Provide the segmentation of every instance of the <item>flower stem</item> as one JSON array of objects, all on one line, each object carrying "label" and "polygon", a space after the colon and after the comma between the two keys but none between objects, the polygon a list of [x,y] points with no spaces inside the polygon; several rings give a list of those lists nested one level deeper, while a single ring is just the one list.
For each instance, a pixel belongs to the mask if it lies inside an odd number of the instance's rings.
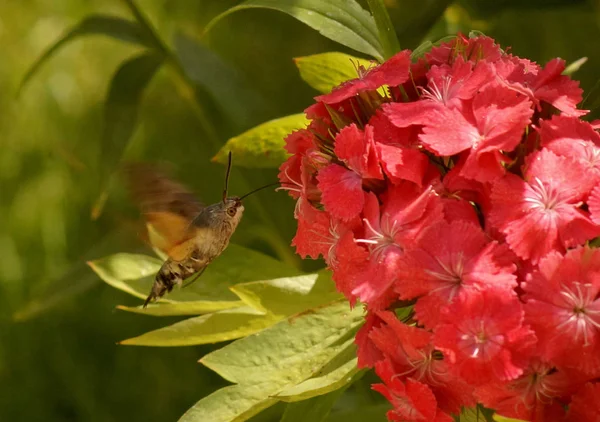
[{"label": "flower stem", "polygon": [[379,38],[383,49],[384,57],[386,60],[401,50],[398,38],[384,3],[384,0],[367,0],[370,9],[375,21],[378,31]]}]

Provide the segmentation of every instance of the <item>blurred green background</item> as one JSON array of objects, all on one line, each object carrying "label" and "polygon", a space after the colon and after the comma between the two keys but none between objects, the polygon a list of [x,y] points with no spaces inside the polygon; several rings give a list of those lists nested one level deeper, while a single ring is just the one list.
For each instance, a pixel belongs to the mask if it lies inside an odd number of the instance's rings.
[{"label": "blurred green background", "polygon": [[[101,36],[87,37],[66,45],[48,62],[17,97],[19,83],[36,58],[72,26],[91,13],[103,13],[133,19],[123,1],[116,0],[9,0],[0,2],[0,380],[0,420],[5,421],[164,421],[175,420],[199,399],[225,383],[196,361],[212,347],[142,348],[118,346],[115,342],[167,324],[162,320],[114,311],[116,304],[135,305],[138,301],[103,284],[87,267],[84,261],[117,252],[145,249],[137,235],[136,215],[116,178],[100,218],[91,219],[92,210],[119,159],[102,153],[103,103],[113,73],[123,61],[141,52],[141,48]],[[359,56],[282,13],[264,10],[241,11],[225,18],[201,41],[202,28],[216,15],[239,2],[227,0],[139,0],[138,5],[156,28],[163,41],[172,48],[178,38],[181,56],[206,73],[211,68],[190,46],[201,42],[217,54],[244,88],[229,83],[222,73],[213,75],[218,98],[201,91],[197,104],[169,72],[160,70],[142,97],[138,123],[124,158],[172,162],[175,174],[212,203],[219,199],[224,168],[209,161],[224,140],[266,120],[302,111],[317,93],[303,83],[291,59],[326,51],[342,51]],[[589,60],[574,76],[591,95],[584,105],[597,118],[595,85],[600,74],[600,12],[598,1],[482,1],[388,0],[388,6],[403,48],[413,49],[426,39],[434,41],[448,34],[476,29],[496,38],[503,47],[541,63],[558,56],[570,62],[586,56]],[[285,248],[294,234],[293,203],[282,194],[263,192],[248,202],[245,219],[233,240],[285,258]],[[230,190],[236,194],[276,179],[276,170],[234,171]],[[257,235],[264,224],[276,229],[278,239],[274,244]],[[199,110],[204,113],[214,133],[210,135],[199,120]],[[277,406],[261,419],[275,418],[282,408]],[[303,269],[319,265],[305,262]]]}]

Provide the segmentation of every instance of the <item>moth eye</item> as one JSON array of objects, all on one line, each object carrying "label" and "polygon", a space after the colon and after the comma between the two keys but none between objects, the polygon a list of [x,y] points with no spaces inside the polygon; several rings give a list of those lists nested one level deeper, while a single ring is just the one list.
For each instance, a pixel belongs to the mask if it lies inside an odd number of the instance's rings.
[{"label": "moth eye", "polygon": [[231,217],[235,216],[236,212],[236,209],[233,207],[227,209],[227,214]]}]

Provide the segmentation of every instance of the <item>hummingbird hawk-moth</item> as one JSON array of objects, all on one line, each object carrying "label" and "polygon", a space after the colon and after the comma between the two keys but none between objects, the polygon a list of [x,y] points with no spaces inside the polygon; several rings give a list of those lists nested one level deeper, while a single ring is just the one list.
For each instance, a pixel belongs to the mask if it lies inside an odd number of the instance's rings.
[{"label": "hummingbird hawk-moth", "polygon": [[168,259],[164,262],[156,276],[150,292],[143,306],[144,308],[151,302],[157,300],[177,286],[181,286],[184,280],[194,275],[196,276],[188,285],[199,277],[211,262],[225,250],[233,233],[240,222],[244,209],[242,199],[258,190],[253,191],[241,197],[227,197],[229,176],[231,169],[231,152],[228,161],[222,201],[205,207],[187,188],[171,179],[154,167],[146,165],[134,165],[129,167],[127,172],[131,194],[139,206],[146,219],[150,241],[153,245],[168,255]]}]

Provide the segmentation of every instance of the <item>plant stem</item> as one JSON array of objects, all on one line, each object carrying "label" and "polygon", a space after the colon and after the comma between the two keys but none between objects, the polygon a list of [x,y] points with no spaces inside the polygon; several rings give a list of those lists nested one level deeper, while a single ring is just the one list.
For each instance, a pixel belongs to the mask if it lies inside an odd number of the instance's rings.
[{"label": "plant stem", "polygon": [[386,60],[401,50],[398,38],[384,3],[384,0],[367,0],[370,9],[375,21],[378,31],[379,38],[383,49],[384,57]]}]

